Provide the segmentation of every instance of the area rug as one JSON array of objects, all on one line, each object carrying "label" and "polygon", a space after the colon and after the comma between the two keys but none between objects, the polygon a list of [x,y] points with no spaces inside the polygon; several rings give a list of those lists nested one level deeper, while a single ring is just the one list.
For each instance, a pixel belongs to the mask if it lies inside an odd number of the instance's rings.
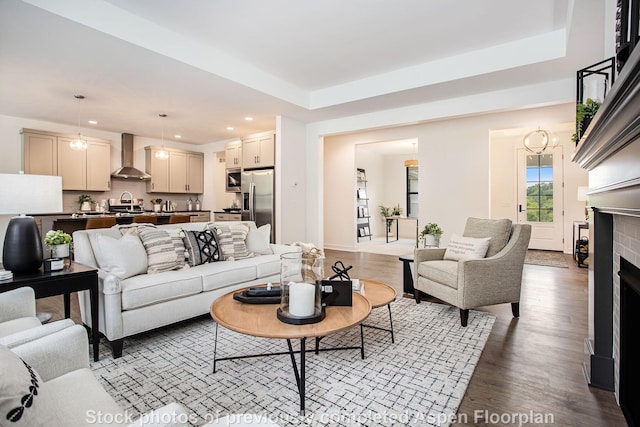
[{"label": "area rug", "polygon": [[525,264],[548,266],[564,268],[568,268],[565,255],[563,252],[554,251],[534,250],[528,250],[525,257]]},{"label": "area rug", "polygon": [[[101,345],[100,362],[92,362],[91,368],[108,393],[131,415],[136,416],[174,401],[181,403],[191,413],[190,424],[199,426],[228,414],[252,413],[267,417],[283,426],[303,425],[316,426],[429,425],[447,426],[454,417],[496,318],[490,313],[471,311],[468,327],[460,327],[458,309],[450,306],[398,298],[392,305],[395,344],[388,332],[365,327],[365,360],[360,359],[360,350],[348,350],[307,353],[306,416],[299,415],[299,399],[290,358],[285,355],[217,362],[217,373],[212,372],[215,324],[209,317],[202,317],[125,339],[124,355],[114,360],[106,344]],[[218,327],[218,357],[246,354],[286,351],[286,341],[246,336]],[[360,344],[360,329],[356,327],[322,339],[322,347],[351,346]],[[388,310],[382,307],[374,310],[365,323],[388,328]]]}]

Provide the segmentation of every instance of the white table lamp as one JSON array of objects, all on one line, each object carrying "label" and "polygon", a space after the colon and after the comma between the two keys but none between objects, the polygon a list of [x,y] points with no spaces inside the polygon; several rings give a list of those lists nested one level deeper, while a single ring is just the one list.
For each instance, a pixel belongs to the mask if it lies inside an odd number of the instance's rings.
[{"label": "white table lamp", "polygon": [[17,273],[35,271],[42,265],[43,253],[41,238],[37,225],[34,218],[25,214],[61,213],[63,209],[62,196],[62,178],[58,176],[19,174],[0,174],[0,215],[13,214],[18,216],[11,218],[5,234],[3,250],[3,265],[5,269]]},{"label": "white table lamp", "polygon": [[579,188],[578,186],[577,199],[579,201],[584,201],[585,203],[585,217],[587,221],[588,219],[588,210],[587,206],[588,202],[588,194],[589,187],[585,186],[580,186]]}]

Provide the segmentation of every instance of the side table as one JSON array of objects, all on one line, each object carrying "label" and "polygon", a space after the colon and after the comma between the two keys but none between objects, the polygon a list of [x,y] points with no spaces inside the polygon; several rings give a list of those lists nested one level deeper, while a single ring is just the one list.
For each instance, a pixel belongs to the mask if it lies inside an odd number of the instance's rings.
[{"label": "side table", "polygon": [[399,256],[399,260],[403,262],[403,293],[411,295],[414,295],[414,284],[413,279],[412,266],[414,259],[414,253],[406,254],[405,255]]},{"label": "side table", "polygon": [[72,262],[69,268],[58,271],[46,272],[41,269],[35,272],[15,274],[12,279],[0,280],[0,293],[26,286],[32,287],[36,298],[43,298],[62,294],[64,298],[64,311],[66,319],[70,317],[70,293],[89,289],[91,308],[91,335],[95,362],[99,360],[99,343],[100,337],[98,323],[98,269],[81,264]]}]

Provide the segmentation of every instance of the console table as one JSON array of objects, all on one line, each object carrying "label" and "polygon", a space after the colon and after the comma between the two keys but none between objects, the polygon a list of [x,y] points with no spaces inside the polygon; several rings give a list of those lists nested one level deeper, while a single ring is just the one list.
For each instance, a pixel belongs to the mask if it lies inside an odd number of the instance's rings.
[{"label": "console table", "polygon": [[418,228],[418,218],[416,217],[390,216],[392,217],[385,217],[385,223],[386,243],[389,243],[389,234],[391,226],[394,220],[396,223],[396,239],[391,241],[395,241],[399,240],[399,220],[410,220],[416,222],[416,232],[415,237],[416,247],[418,247],[418,237],[419,233]]},{"label": "console table", "polygon": [[41,269],[35,272],[15,274],[12,279],[0,280],[0,293],[26,286],[32,287],[36,298],[43,298],[62,294],[64,298],[64,313],[66,318],[70,318],[70,293],[89,289],[91,306],[91,335],[95,362],[99,360],[99,343],[100,337],[98,323],[98,272],[95,268],[72,262],[69,267],[59,271],[45,272]]}]

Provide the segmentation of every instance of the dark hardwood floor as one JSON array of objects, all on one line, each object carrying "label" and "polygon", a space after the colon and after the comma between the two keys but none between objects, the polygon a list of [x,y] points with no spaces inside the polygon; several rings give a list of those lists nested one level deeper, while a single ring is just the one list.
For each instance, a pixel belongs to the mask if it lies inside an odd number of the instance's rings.
[{"label": "dark hardwood floor", "polygon": [[[513,318],[509,304],[481,308],[498,316],[459,409],[459,421],[451,425],[518,425],[517,420],[512,423],[504,421],[505,414],[541,415],[550,414],[556,426],[627,426],[613,393],[588,387],[582,371],[583,341],[587,334],[588,317],[587,306],[587,270],[575,266],[570,255],[566,255],[569,268],[562,268],[525,265],[519,320]],[[350,276],[371,278],[391,284],[402,296],[402,265],[397,256],[326,250],[325,270],[339,259],[346,265],[353,265]],[[55,319],[62,318],[62,296],[37,300],[38,311],[52,312]],[[72,298],[72,318],[79,322],[79,312],[76,298]],[[483,422],[484,410],[497,422]],[[530,421],[527,425],[549,425]]]}]

